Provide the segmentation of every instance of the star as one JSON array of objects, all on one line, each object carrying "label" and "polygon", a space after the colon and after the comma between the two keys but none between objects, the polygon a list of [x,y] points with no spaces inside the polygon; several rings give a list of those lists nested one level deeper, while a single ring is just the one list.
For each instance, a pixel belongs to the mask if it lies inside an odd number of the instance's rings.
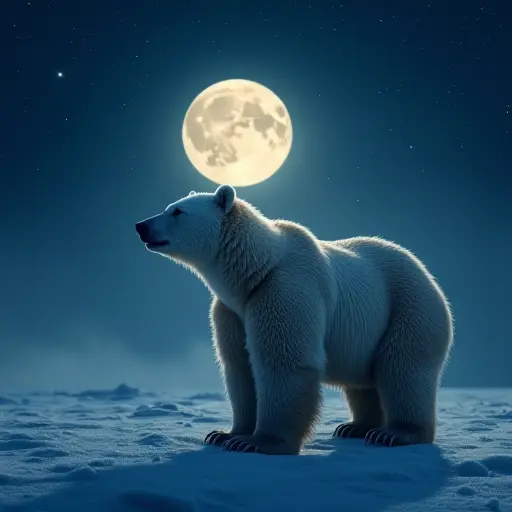
[{"label": "star", "polygon": [[57,77],[59,78],[63,78],[64,76],[63,72],[57,72]]}]

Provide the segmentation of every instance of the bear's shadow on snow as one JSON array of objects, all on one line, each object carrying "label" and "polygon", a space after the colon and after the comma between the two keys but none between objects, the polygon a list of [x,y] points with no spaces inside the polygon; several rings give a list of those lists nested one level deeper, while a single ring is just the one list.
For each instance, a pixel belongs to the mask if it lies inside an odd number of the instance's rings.
[{"label": "bear's shadow on snow", "polygon": [[377,512],[399,504],[419,502],[435,495],[444,485],[451,473],[451,467],[437,446],[413,446],[389,449],[364,446],[363,441],[322,439],[308,445],[309,453],[300,457],[268,456],[224,452],[216,447],[198,446],[196,450],[162,454],[159,462],[127,466],[117,466],[97,471],[88,468],[76,471],[74,479],[61,475],[65,485],[58,483],[52,491],[20,506],[5,507],[4,512],[25,511],[68,512],[139,512],[250,511],[288,509],[330,511],[341,507],[352,512],[369,511]]}]

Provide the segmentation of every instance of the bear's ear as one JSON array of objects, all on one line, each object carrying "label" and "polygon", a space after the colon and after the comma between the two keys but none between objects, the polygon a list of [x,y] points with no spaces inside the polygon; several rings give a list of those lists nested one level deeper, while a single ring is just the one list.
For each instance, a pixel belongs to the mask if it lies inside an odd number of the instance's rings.
[{"label": "bear's ear", "polygon": [[188,195],[190,196],[198,194],[194,191],[190,191],[190,192]]},{"label": "bear's ear", "polygon": [[223,209],[225,213],[229,213],[232,209],[234,205],[236,198],[236,191],[232,186],[228,185],[222,185],[217,188],[215,195],[215,199],[219,206]]}]

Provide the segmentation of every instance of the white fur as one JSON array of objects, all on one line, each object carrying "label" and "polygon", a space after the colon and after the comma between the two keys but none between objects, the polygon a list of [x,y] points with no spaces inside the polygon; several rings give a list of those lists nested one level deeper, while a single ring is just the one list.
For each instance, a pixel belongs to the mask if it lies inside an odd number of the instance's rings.
[{"label": "white fur", "polygon": [[[293,222],[269,220],[251,205],[237,198],[233,187],[222,186],[213,194],[192,194],[170,205],[163,213],[145,221],[143,242],[168,242],[165,246],[147,247],[187,266],[203,279],[213,294],[211,319],[217,353],[233,408],[233,430],[221,438],[229,449],[250,449],[266,453],[297,453],[314,427],[321,401],[320,382],[343,387],[354,418],[351,423],[364,432],[380,427],[404,442],[433,442],[435,434],[435,405],[439,381],[452,341],[453,333],[450,309],[440,288],[425,267],[413,254],[396,244],[377,238],[363,237],[329,242],[317,240],[309,230]],[[184,212],[178,216],[171,215],[177,206]]]}]

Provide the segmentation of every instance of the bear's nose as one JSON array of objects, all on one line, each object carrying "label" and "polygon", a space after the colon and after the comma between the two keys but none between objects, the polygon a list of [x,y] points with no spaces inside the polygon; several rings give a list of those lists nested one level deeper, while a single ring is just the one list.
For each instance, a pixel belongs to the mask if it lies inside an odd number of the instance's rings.
[{"label": "bear's nose", "polygon": [[147,238],[148,232],[149,231],[148,226],[146,222],[143,221],[141,222],[136,223],[135,227],[137,232],[142,239]]}]

